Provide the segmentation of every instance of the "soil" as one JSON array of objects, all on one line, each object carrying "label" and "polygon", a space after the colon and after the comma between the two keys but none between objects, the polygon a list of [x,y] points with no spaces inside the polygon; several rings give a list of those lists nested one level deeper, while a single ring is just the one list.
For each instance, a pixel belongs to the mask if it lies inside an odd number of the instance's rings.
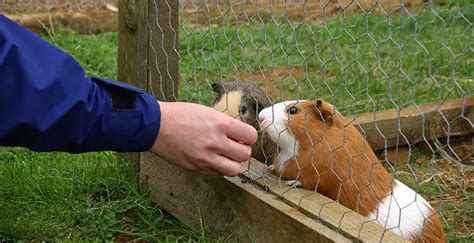
[{"label": "soil", "polygon": [[116,10],[118,0],[102,0],[98,1],[90,0],[65,1],[55,0],[20,1],[14,0],[4,0],[0,2],[0,12],[32,31],[38,33],[45,33],[49,29],[54,29],[60,26],[64,26],[74,30],[78,33],[83,34],[92,34],[104,31],[116,31],[118,24],[118,13]]},{"label": "soil", "polygon": [[[318,70],[307,70],[303,68],[295,67],[287,68],[289,67],[277,67],[279,68],[261,70],[247,71],[243,71],[236,74],[237,78],[242,81],[251,83],[256,84],[259,88],[263,90],[271,97],[275,97],[290,98],[294,96],[291,91],[281,86],[281,82],[283,82],[287,85],[293,83],[295,87],[304,77],[314,76],[315,75],[321,77],[324,75],[322,71]],[[335,73],[331,71],[326,71],[325,75],[327,79],[335,76]]]},{"label": "soil", "polygon": [[23,0],[2,0],[0,3],[0,13],[4,13],[10,15],[20,14],[43,13],[66,12],[98,12],[107,11],[106,5],[111,4],[118,7],[118,0],[50,0],[31,0],[27,1]]},{"label": "soil", "polygon": [[281,18],[296,21],[300,21],[321,23],[333,16],[360,12],[376,14],[383,14],[387,15],[405,9],[411,9],[422,4],[422,0],[387,0],[383,1],[375,0],[361,0],[357,1],[349,0],[324,0],[316,2],[299,0],[300,1],[272,1],[272,4],[268,4],[268,0],[254,0],[239,4],[236,3],[230,8],[224,4],[210,4],[196,3],[197,1],[180,1],[181,5],[181,12],[186,19],[193,23],[204,25],[210,24],[217,24],[221,22],[224,14],[235,22],[244,22],[253,20],[263,22]]},{"label": "soil", "polygon": [[[422,4],[422,0],[386,0],[381,3],[377,0],[360,0],[356,2],[352,0],[324,0],[316,3],[300,0],[294,1],[273,0],[271,5],[267,0],[248,0],[242,4],[235,3],[231,6],[224,4],[216,4],[201,0],[180,0],[180,11],[182,19],[193,24],[218,26],[216,25],[222,22],[222,17],[226,16],[235,23],[249,21],[255,21],[267,22],[274,19],[303,21],[321,23],[334,16],[350,13],[366,12],[376,14],[391,14],[400,10],[413,8]],[[61,25],[71,28],[80,33],[88,34],[103,31],[116,31],[118,26],[117,13],[114,9],[118,6],[118,0],[68,0],[64,1],[58,0],[29,0],[25,1],[15,0],[2,0],[0,4],[0,13],[4,14],[35,32],[45,32],[45,27],[54,27]]]},{"label": "soil", "polygon": [[[453,137],[450,142],[450,147],[454,149],[451,151],[447,150],[442,153],[438,153],[434,159],[431,158],[428,146],[420,146],[427,154],[421,156],[414,161],[415,165],[430,163],[430,169],[420,170],[415,169],[411,170],[405,165],[400,166],[396,174],[407,174],[416,176],[422,189],[424,185],[434,181],[442,188],[443,193],[435,193],[437,194],[424,196],[438,212],[442,211],[442,216],[449,224],[453,226],[453,231],[457,234],[469,234],[472,229],[474,214],[474,208],[467,209],[463,202],[469,204],[474,196],[474,164],[473,141],[472,137],[466,136],[464,137]],[[439,139],[444,148],[446,145],[446,139]]]},{"label": "soil", "polygon": [[[424,174],[417,174],[421,182],[436,180],[444,189],[443,194],[434,196],[427,196],[426,198],[435,209],[443,209],[450,203],[454,203],[454,208],[449,210],[449,213],[444,213],[443,216],[450,224],[454,226],[454,231],[458,233],[467,233],[471,230],[469,226],[474,215],[474,209],[472,208],[466,210],[461,204],[467,197],[471,199],[467,199],[469,202],[474,197],[474,171],[473,167],[465,167],[460,164],[448,162],[449,161],[443,159],[433,160],[433,165],[434,171],[428,175]],[[474,156],[470,159],[474,160]]]}]

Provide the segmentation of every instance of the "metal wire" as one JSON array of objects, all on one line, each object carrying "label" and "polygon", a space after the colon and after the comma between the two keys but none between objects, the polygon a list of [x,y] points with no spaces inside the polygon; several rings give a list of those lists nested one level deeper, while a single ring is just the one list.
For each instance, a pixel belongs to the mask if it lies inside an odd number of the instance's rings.
[{"label": "metal wire", "polygon": [[[470,137],[459,137],[456,131],[459,126],[474,128],[472,117],[468,115],[467,101],[474,95],[473,67],[474,35],[474,4],[463,0],[422,1],[416,0],[322,0],[318,1],[298,0],[179,0],[179,12],[172,7],[176,0],[153,0],[149,5],[153,10],[153,18],[147,18],[147,28],[157,28],[162,37],[168,35],[177,40],[170,48],[163,40],[149,39],[150,61],[147,66],[149,91],[168,100],[176,100],[211,105],[215,97],[210,84],[250,83],[261,90],[262,94],[253,93],[248,97],[263,97],[274,104],[286,100],[310,100],[323,99],[332,104],[346,119],[341,137],[333,138],[324,127],[320,137],[306,137],[311,129],[308,115],[304,116],[305,134],[299,134],[300,139],[307,139],[310,152],[309,161],[316,161],[322,150],[328,154],[327,171],[310,162],[310,168],[318,178],[312,191],[291,186],[279,175],[275,181],[271,173],[263,169],[259,171],[251,170],[256,162],[252,160],[244,174],[279,197],[296,197],[296,201],[286,200],[296,207],[303,207],[309,203],[320,202],[315,213],[321,221],[326,210],[338,203],[321,197],[322,177],[333,176],[337,182],[335,201],[342,200],[341,190],[343,183],[354,184],[357,191],[355,211],[362,211],[360,199],[367,188],[358,184],[358,177],[354,173],[357,161],[370,161],[371,150],[354,151],[350,148],[349,129],[353,126],[359,127],[357,117],[363,112],[373,112],[373,126],[361,131],[363,137],[378,136],[384,145],[376,153],[381,162],[393,177],[403,182],[428,200],[441,217],[449,240],[472,240],[474,214],[472,208],[474,163],[472,131]],[[26,1],[2,0],[2,6],[15,6],[19,13],[40,8],[44,12],[67,11],[92,11],[110,4],[116,6],[116,0],[100,0],[60,1],[54,0]],[[419,140],[413,141],[404,128],[407,124],[401,114],[408,107],[414,107],[414,115],[420,115]],[[451,99],[463,99],[463,104],[458,116],[453,120],[439,108]],[[381,122],[381,115],[385,109],[395,109],[398,113],[395,124],[388,132]],[[295,142],[289,150],[293,152],[297,170],[294,180],[300,180],[306,168],[304,160],[297,157],[298,146]],[[345,211],[331,222],[342,228],[353,211]],[[179,57],[179,79],[174,81],[172,57]],[[338,156],[348,158],[348,166],[343,172],[338,167]],[[424,111],[424,103],[436,102],[438,106],[429,114]],[[374,177],[376,162],[368,168],[367,178],[371,181]],[[167,81],[173,79],[171,90],[179,88],[178,93],[168,93]],[[174,27],[172,17],[179,14],[179,28]],[[290,130],[279,131],[281,139]],[[273,153],[264,153],[269,160],[273,159]],[[442,138],[434,131],[444,130]],[[359,230],[360,236],[366,223]],[[367,224],[374,221],[366,219]],[[268,148],[260,147],[263,152]]]},{"label": "metal wire", "polygon": [[[210,84],[236,82],[251,83],[260,88],[268,99],[275,103],[285,100],[314,100],[320,97],[333,104],[347,119],[351,126],[356,124],[357,113],[374,112],[374,129],[384,141],[385,147],[378,152],[379,158],[391,175],[408,185],[430,201],[441,216],[448,231],[448,240],[460,237],[467,240],[472,232],[472,203],[473,190],[472,185],[473,164],[472,141],[466,143],[454,142],[450,134],[453,124],[438,107],[437,111],[443,120],[431,121],[421,108],[421,104],[459,98],[467,99],[473,95],[472,36],[473,5],[465,1],[453,1],[427,2],[406,0],[396,1],[328,1],[277,1],[251,0],[231,1],[180,0],[179,47],[180,63],[179,100],[212,105],[214,94],[210,88]],[[400,115],[404,108],[412,106],[421,114],[420,141],[410,141],[410,134],[404,134],[404,122]],[[368,151],[356,154],[345,146],[347,142],[345,136],[340,140],[342,144],[334,145],[327,136],[322,138],[311,138],[311,147],[324,143],[331,154],[346,153],[353,160],[361,156],[368,160]],[[385,109],[398,109],[397,123],[390,135],[377,122],[378,114]],[[334,174],[341,183],[347,181],[355,183],[350,166],[348,173],[333,170],[337,161],[328,160],[330,171],[315,171],[321,178],[325,173]],[[442,123],[447,130],[447,140],[433,144],[433,122]],[[286,193],[299,189],[288,187],[280,177],[279,184],[279,196],[284,197]],[[457,153],[460,145],[472,150],[462,158]],[[459,117],[472,127],[473,121],[462,112]],[[395,149],[389,147],[389,139],[393,134],[396,140]],[[312,196],[302,192],[299,205]],[[262,175],[253,179],[266,181],[266,172],[262,170]],[[455,182],[458,175],[463,176],[461,185]],[[319,152],[312,149],[311,158],[317,157]],[[334,202],[328,202],[321,205],[321,210]],[[345,214],[339,220],[339,225],[344,224]],[[404,161],[397,163],[403,156],[407,157]],[[296,161],[298,167],[301,171],[300,162]]]}]

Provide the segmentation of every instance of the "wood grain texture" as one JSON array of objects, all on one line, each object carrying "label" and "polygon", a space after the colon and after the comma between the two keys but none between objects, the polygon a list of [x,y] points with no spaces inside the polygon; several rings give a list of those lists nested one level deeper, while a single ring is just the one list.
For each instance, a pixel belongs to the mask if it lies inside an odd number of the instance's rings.
[{"label": "wood grain texture", "polygon": [[461,99],[449,100],[404,108],[400,110],[394,109],[385,110],[377,112],[356,115],[355,118],[347,117],[366,137],[373,150],[377,150],[407,144],[411,145],[420,142],[426,143],[435,137],[440,138],[451,136],[469,135],[473,133],[474,115],[474,96],[468,96]]},{"label": "wood grain texture", "polygon": [[101,11],[99,12],[54,12],[19,14],[7,14],[7,17],[13,20],[23,26],[36,33],[47,33],[49,29],[53,29],[63,26],[71,29],[80,34],[94,34],[106,31],[117,31],[117,12],[105,11]]},{"label": "wood grain texture", "polygon": [[399,236],[391,232],[386,231],[378,225],[350,209],[345,207],[329,198],[316,192],[300,188],[296,188],[288,186],[278,178],[266,170],[266,166],[254,160],[252,160],[243,167],[246,167],[242,174],[249,178],[254,183],[265,189],[270,193],[280,198],[285,202],[306,215],[310,218],[319,222],[347,237],[353,240],[358,240],[366,242],[403,242],[404,240]]},{"label": "wood grain texture", "polygon": [[[147,85],[149,74],[147,71],[148,61],[148,50],[149,36],[146,24],[148,20],[148,14],[146,5],[140,4],[140,0],[129,0],[131,1],[119,0],[118,39],[118,80],[137,86],[145,90]],[[139,153],[120,153],[120,156],[128,160],[133,162],[137,170],[139,170]]]},{"label": "wood grain texture", "polygon": [[309,217],[290,205],[284,202],[277,197],[253,185],[238,177],[232,178],[209,178],[196,175],[169,164],[163,163],[154,155],[147,153],[142,156],[140,177],[145,186],[151,189],[151,198],[164,208],[186,224],[197,229],[204,228],[213,235],[219,237],[229,237],[240,242],[350,242],[348,238],[314,219]]}]

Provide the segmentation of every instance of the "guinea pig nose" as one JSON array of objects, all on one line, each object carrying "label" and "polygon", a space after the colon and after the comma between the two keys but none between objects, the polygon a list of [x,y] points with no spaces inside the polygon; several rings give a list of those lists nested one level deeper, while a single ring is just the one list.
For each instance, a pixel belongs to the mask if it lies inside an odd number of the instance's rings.
[{"label": "guinea pig nose", "polygon": [[265,120],[263,116],[259,114],[258,118],[258,122],[261,123]]}]

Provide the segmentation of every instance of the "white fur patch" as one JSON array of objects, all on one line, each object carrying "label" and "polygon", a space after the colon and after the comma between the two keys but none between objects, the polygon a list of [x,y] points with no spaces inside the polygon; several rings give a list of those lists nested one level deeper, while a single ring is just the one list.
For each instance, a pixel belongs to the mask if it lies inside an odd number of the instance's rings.
[{"label": "white fur patch", "polygon": [[297,140],[290,132],[287,128],[288,118],[286,108],[288,105],[296,103],[298,101],[283,101],[285,102],[278,103],[270,107],[263,109],[259,114],[260,125],[260,129],[268,134],[271,140],[278,145],[280,149],[279,156],[279,160],[276,165],[276,169],[280,174],[283,169],[286,162],[291,159],[297,156],[298,152],[299,145]]},{"label": "white fur patch", "polygon": [[289,180],[285,183],[289,186],[296,187],[301,187],[302,185],[302,183],[300,181],[296,180]]},{"label": "white fur patch", "polygon": [[384,198],[379,204],[377,209],[367,216],[369,219],[374,220],[386,229],[394,232],[407,239],[412,238],[415,236],[421,235],[425,219],[429,218],[432,214],[431,207],[427,201],[423,197],[407,186],[396,179],[393,188],[393,193]]}]

